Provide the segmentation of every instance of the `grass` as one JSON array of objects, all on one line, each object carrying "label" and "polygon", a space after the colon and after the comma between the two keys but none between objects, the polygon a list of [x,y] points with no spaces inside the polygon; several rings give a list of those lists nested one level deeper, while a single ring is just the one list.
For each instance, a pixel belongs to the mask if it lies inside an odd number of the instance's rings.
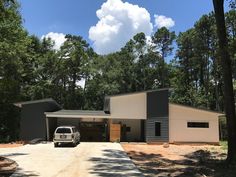
[{"label": "grass", "polygon": [[224,149],[226,151],[228,147],[227,141],[220,141],[220,145],[223,151]]}]

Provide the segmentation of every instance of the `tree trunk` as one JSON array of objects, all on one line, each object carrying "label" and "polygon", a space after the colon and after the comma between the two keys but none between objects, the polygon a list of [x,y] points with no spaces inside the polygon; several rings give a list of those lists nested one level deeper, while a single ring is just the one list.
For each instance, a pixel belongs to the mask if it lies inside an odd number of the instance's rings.
[{"label": "tree trunk", "polygon": [[235,107],[235,103],[233,89],[232,78],[231,63],[230,56],[228,50],[228,43],[227,39],[225,22],[224,11],[224,0],[213,0],[214,9],[217,28],[217,32],[219,43],[220,64],[221,64],[223,74],[224,90],[224,100],[226,117],[227,121],[228,141],[228,152],[227,161],[232,164],[235,161],[236,157],[236,124]]}]

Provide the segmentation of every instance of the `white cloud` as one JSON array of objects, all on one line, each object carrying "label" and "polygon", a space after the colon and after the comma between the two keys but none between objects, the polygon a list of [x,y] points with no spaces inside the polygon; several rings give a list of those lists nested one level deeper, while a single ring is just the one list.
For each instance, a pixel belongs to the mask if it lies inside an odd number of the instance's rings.
[{"label": "white cloud", "polygon": [[171,18],[161,15],[157,15],[155,14],[154,16],[155,20],[155,24],[154,26],[159,28],[163,27],[170,28],[174,26],[175,25],[175,21]]},{"label": "white cloud", "polygon": [[89,31],[89,38],[95,43],[93,43],[95,51],[100,54],[105,54],[117,51],[118,50],[125,45],[125,43],[129,40],[136,34],[143,31],[147,35],[151,35],[153,27],[150,16],[149,12],[144,8],[125,2],[125,3],[120,0],[107,0],[96,13],[99,20],[96,25],[91,27]]},{"label": "white cloud", "polygon": [[56,50],[59,50],[60,48],[66,40],[65,35],[66,34],[60,33],[50,32],[47,34],[42,36],[41,39],[45,38],[49,38],[55,42],[54,47],[52,47]]}]

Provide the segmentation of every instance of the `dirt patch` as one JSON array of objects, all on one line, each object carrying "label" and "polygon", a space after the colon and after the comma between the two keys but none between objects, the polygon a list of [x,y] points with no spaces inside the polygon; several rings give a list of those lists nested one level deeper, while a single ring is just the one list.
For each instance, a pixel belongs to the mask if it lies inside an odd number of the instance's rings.
[{"label": "dirt patch", "polygon": [[11,175],[13,173],[14,173],[17,168],[17,166],[18,166],[16,162],[10,159],[2,157],[0,157],[0,176],[3,177],[7,177]]},{"label": "dirt patch", "polygon": [[226,156],[226,152],[219,146],[203,145],[205,146],[181,145],[171,145],[170,144],[168,148],[164,148],[163,145],[156,145],[134,144],[122,144],[122,146],[129,156],[133,161],[139,169],[146,176],[155,176],[159,177],[164,176],[179,177],[204,177],[208,176],[215,177],[235,177],[236,171],[236,167],[227,168],[224,162]]},{"label": "dirt patch", "polygon": [[23,144],[13,143],[10,143],[6,144],[0,144],[0,148],[12,148],[16,147],[23,146]]}]

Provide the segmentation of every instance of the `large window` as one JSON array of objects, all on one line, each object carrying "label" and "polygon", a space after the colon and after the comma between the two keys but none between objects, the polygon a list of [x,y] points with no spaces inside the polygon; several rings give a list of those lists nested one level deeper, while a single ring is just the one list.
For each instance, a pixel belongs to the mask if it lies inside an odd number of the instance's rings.
[{"label": "large window", "polygon": [[155,136],[161,136],[161,123],[159,122],[155,122]]},{"label": "large window", "polygon": [[209,128],[209,122],[187,122],[187,127],[190,128]]}]

